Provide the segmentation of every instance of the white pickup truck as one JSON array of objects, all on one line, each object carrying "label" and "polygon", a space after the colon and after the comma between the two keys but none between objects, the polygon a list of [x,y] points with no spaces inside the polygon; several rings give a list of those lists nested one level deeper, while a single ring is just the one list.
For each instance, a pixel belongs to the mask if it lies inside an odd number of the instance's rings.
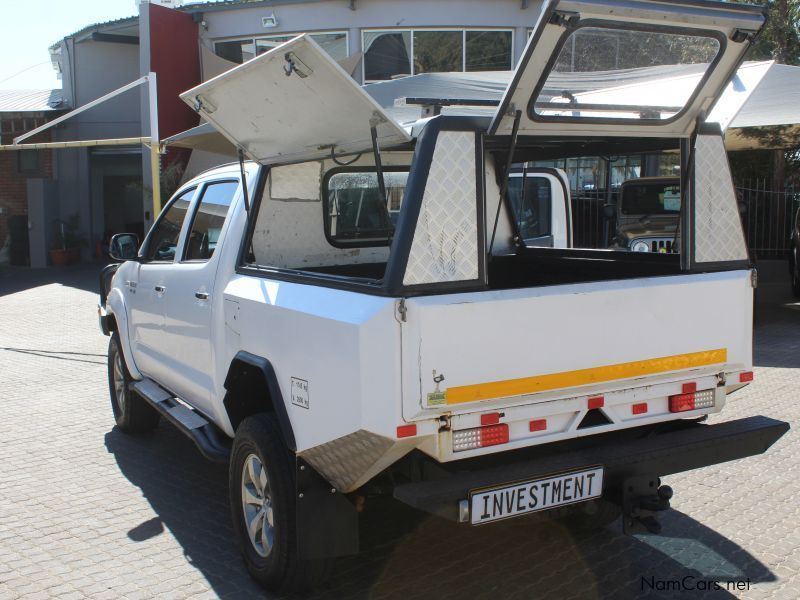
[{"label": "white pickup truck", "polygon": [[[754,7],[689,0],[684,2],[563,0],[546,2],[519,66],[498,107],[429,100],[442,113],[402,122],[354,82],[308,36],[301,36],[181,95],[250,160],[205,172],[181,187],[168,203],[141,245],[128,233],[114,237],[111,255],[123,262],[104,273],[99,312],[109,343],[109,387],[117,426],[130,433],[152,429],[163,416],[192,438],[205,457],[229,463],[230,505],[244,560],[253,577],[273,590],[297,590],[325,580],[333,557],[358,551],[358,513],[373,493],[386,492],[414,507],[473,526],[565,506],[602,524],[622,513],[625,531],[660,529],[654,513],[668,508],[671,491],[659,477],[762,453],[788,430],[788,424],[761,416],[709,425],[701,421],[724,408],[727,396],[751,381],[754,270],[749,260],[720,131],[703,121],[765,20]],[[564,174],[543,170],[532,199],[561,198],[560,230],[541,235],[535,206],[509,200],[511,165],[555,157],[611,154],[646,150],[681,150],[681,253],[635,253],[571,248]],[[579,52],[591,36],[620,45],[617,53]],[[662,79],[691,77],[689,88]]]}]

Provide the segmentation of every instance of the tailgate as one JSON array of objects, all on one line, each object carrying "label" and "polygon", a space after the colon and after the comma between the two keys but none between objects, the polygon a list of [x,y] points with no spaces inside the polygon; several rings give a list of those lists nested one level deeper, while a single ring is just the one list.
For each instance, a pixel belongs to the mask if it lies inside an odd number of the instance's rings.
[{"label": "tailgate", "polygon": [[406,301],[406,321],[402,326],[403,380],[403,416],[408,421],[446,413],[464,413],[553,400],[653,384],[684,376],[698,376],[751,368],[752,359],[752,309],[753,295],[750,270],[673,276],[412,298]]}]

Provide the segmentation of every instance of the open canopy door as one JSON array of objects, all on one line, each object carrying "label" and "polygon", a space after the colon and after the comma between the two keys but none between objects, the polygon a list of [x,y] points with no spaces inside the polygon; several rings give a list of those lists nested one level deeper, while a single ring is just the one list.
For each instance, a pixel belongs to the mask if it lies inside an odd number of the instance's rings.
[{"label": "open canopy door", "polygon": [[541,15],[490,128],[492,134],[511,134],[515,111],[521,111],[520,134],[684,136],[691,132],[697,119],[709,112],[731,78],[765,19],[761,7],[692,0],[669,2],[654,0],[546,0]]},{"label": "open canopy door", "polygon": [[364,151],[372,147],[370,128],[376,125],[378,142],[381,147],[395,146],[410,141],[410,137],[336,62],[309,37],[302,35],[233,69],[181,94],[181,98],[236,146],[242,148],[249,157],[263,164],[283,163],[310,160],[330,155],[332,147],[340,154]]}]

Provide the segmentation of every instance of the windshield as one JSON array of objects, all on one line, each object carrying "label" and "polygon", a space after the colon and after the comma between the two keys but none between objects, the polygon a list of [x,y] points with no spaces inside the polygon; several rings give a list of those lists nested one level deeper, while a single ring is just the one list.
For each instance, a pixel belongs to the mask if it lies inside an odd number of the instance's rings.
[{"label": "windshield", "polygon": [[362,245],[376,246],[388,244],[393,234],[401,207],[409,171],[383,171],[387,197],[386,207],[381,204],[376,171],[363,169],[336,172],[328,178],[324,195],[327,237],[340,245]]},{"label": "windshield", "polygon": [[681,201],[679,181],[673,182],[648,182],[626,183],[622,186],[621,211],[623,215],[643,215],[676,214],[680,212]]},{"label": "windshield", "polygon": [[607,118],[661,121],[674,117],[685,108],[720,50],[718,39],[659,31],[645,31],[600,27],[584,27],[576,30],[567,37],[534,104],[535,115],[551,118]]}]

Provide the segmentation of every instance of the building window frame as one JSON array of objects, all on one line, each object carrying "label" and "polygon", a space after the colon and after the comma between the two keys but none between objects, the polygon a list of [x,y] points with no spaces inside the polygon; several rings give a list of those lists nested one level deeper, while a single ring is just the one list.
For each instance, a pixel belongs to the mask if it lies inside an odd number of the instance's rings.
[{"label": "building window frame", "polygon": [[[344,34],[345,38],[345,47],[346,53],[344,58],[350,57],[350,34],[348,30],[341,30],[337,29],[331,30],[311,30],[300,32],[276,32],[266,35],[255,35],[230,37],[214,39],[213,44],[214,55],[220,56],[217,52],[217,45],[222,43],[239,42],[249,42],[253,46],[254,57],[259,56],[257,53],[257,41],[267,39],[279,37],[284,37],[293,38],[304,33],[310,36],[329,34],[337,35],[338,34]],[[335,58],[333,60],[342,60]]]},{"label": "building window frame", "polygon": [[[42,150],[21,150],[16,153],[16,174],[28,178],[33,178],[42,177],[44,174],[44,166],[41,154]],[[23,165],[23,158],[26,156],[31,156],[35,157],[35,166],[31,167],[27,167]]]},{"label": "building window frame", "polygon": [[416,75],[414,44],[414,31],[460,31],[462,35],[461,40],[462,55],[460,72],[466,72],[466,35],[468,31],[493,32],[503,32],[511,34],[510,47],[510,70],[514,70],[515,58],[514,52],[516,32],[514,28],[506,27],[490,27],[480,26],[458,27],[433,27],[389,27],[367,28],[361,29],[360,49],[362,54],[361,65],[361,80],[363,84],[376,83],[388,80],[376,79],[366,80],[366,70],[365,60],[366,56],[365,39],[365,34],[374,33],[410,33],[410,44],[409,49],[410,57],[410,76]]}]

